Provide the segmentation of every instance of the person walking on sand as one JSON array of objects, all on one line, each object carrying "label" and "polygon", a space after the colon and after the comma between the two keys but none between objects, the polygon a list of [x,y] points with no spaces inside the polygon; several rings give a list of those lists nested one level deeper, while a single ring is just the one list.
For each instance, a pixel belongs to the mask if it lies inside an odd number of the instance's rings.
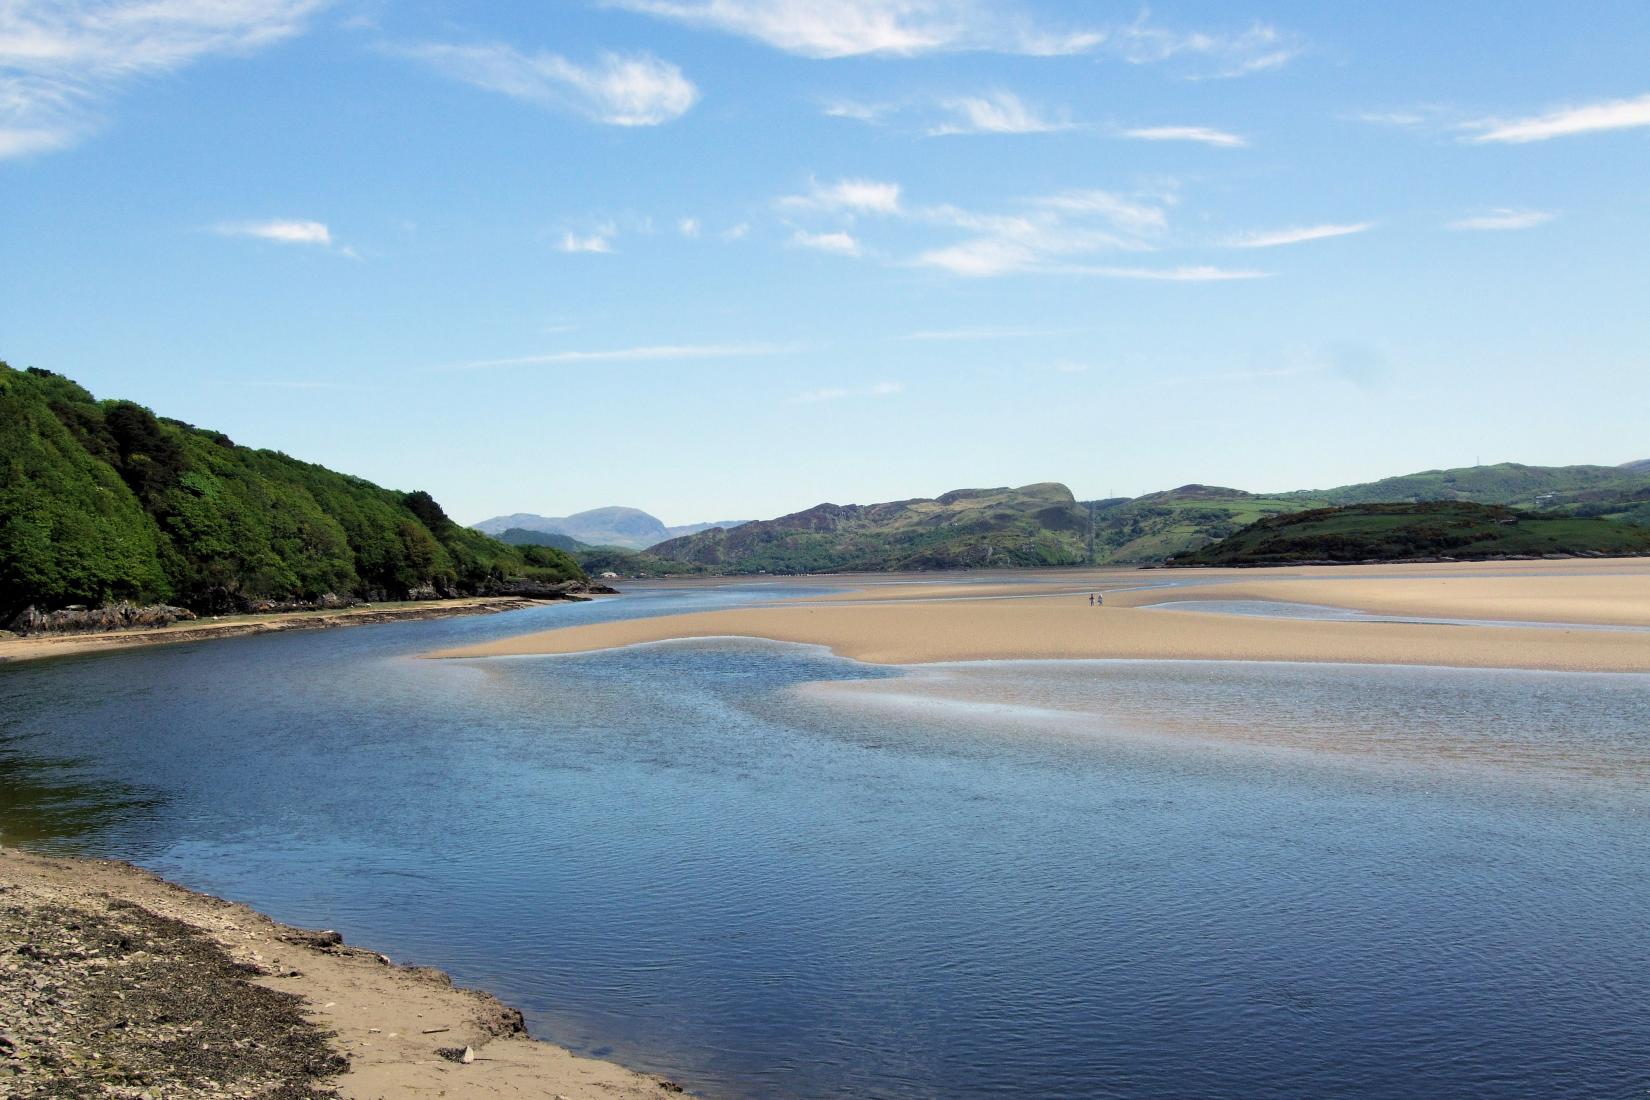
[{"label": "person walking on sand", "polygon": [[1089,596],[1089,604],[1091,607],[1095,605],[1095,594],[1091,593]]},{"label": "person walking on sand", "polygon": [[1103,606],[1103,593],[1096,593],[1092,598],[1092,599],[1096,606]]}]

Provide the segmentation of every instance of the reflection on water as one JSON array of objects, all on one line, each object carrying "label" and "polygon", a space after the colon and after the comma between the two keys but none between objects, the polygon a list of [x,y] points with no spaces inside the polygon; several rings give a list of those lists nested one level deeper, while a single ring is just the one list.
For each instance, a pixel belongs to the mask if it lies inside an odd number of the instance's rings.
[{"label": "reflection on water", "polygon": [[1481,780],[1488,773],[1538,782],[1585,781],[1574,796],[1650,796],[1650,677],[1638,674],[1593,674],[1337,664],[1119,661],[1007,661],[922,666],[893,681],[804,685],[802,694],[919,721],[965,723],[976,728],[1065,730],[1072,734],[1164,746],[1163,734],[1207,753],[1211,741],[1263,751],[1296,750],[1295,763],[1339,761],[1385,765],[1398,777],[1414,778],[1445,763],[1470,766]]},{"label": "reflection on water", "polygon": [[85,761],[25,756],[8,749],[5,733],[0,733],[0,842],[24,845],[34,842],[74,839],[95,835],[123,822],[141,821],[154,800],[136,796],[126,784],[111,780],[85,781],[79,778],[85,770]]},{"label": "reflection on water", "polygon": [[333,927],[404,960],[439,965],[524,1007],[537,1033],[733,1097],[1521,1097],[1642,1095],[1650,1085],[1650,889],[1644,873],[1650,677],[1147,663],[994,664],[904,672],[863,667],[808,648],[720,640],[563,657],[428,663],[413,653],[560,623],[726,605],[773,591],[730,587],[474,619],[266,637],[0,669],[8,780],[0,827],[16,828],[18,779],[84,794],[120,782],[151,804],[56,838],[56,846],[125,857],[298,923]]}]

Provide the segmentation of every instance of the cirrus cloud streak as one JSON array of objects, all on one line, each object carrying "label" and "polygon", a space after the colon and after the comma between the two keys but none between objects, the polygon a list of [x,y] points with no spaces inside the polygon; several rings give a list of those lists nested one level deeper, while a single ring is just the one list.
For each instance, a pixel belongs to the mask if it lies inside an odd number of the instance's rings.
[{"label": "cirrus cloud streak", "polygon": [[453,79],[546,109],[571,111],[598,123],[627,127],[655,126],[672,121],[687,113],[699,99],[699,90],[676,65],[645,53],[633,54],[602,53],[593,63],[581,64],[550,52],[527,53],[502,43],[472,44],[423,43],[385,48],[389,52],[416,60]]}]

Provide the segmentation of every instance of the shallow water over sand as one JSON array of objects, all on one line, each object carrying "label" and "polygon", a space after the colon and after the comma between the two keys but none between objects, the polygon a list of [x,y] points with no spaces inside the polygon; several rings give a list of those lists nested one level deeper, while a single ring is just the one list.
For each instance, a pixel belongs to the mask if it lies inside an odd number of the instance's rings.
[{"label": "shallow water over sand", "polygon": [[419,651],[569,622],[733,605],[771,588],[641,593],[621,601],[484,618],[253,638],[0,669],[0,828],[71,849],[124,857],[296,923],[334,927],[399,959],[438,965],[525,1008],[536,1033],[731,1097],[1640,1096],[1650,1085],[1650,854],[1650,677],[1421,669],[1129,662],[992,663],[905,671],[865,667],[804,647],[729,641],[665,644],[569,657],[430,663]]}]

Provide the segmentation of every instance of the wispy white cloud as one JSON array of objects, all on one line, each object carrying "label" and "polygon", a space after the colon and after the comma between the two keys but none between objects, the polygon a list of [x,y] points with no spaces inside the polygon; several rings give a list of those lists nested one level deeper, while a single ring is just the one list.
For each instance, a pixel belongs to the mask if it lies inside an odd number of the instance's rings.
[{"label": "wispy white cloud", "polygon": [[677,229],[681,236],[689,238],[696,238],[700,236],[702,228],[699,219],[691,217],[684,217],[678,220]]},{"label": "wispy white cloud", "polygon": [[1036,206],[1069,214],[1098,216],[1119,229],[1138,234],[1160,231],[1167,226],[1167,208],[1174,203],[1173,197],[1160,193],[1146,197],[1125,195],[1098,189],[1074,189],[1032,200]]},{"label": "wispy white cloud", "polygon": [[817,233],[798,230],[792,234],[791,242],[797,246],[840,255],[857,256],[861,254],[861,246],[857,239],[847,232],[840,231]]},{"label": "wispy white cloud", "polygon": [[1537,115],[1513,120],[1483,119],[1464,124],[1463,129],[1477,131],[1463,140],[1474,143],[1527,143],[1560,137],[1633,128],[1650,127],[1650,93],[1634,98],[1613,100],[1556,109]]},{"label": "wispy white cloud", "polygon": [[610,233],[597,232],[582,236],[569,231],[563,235],[558,247],[561,252],[572,254],[584,253],[595,254],[609,254],[613,252]]},{"label": "wispy white cloud", "polygon": [[324,223],[311,220],[274,219],[272,220],[223,223],[213,227],[213,231],[221,235],[251,237],[286,244],[315,245],[328,248],[334,243],[329,227]]},{"label": "wispy white cloud", "polygon": [[1192,65],[1194,77],[1234,76],[1277,68],[1304,50],[1299,37],[1260,22],[1235,32],[1177,30],[1152,24],[1145,14],[1123,25],[1051,25],[1017,0],[603,0],[609,6],[747,38],[789,53],[822,60],[859,56],[908,57],[954,52],[991,52],[1032,56],[1057,56],[1090,53],[1108,54],[1137,64],[1175,60]]},{"label": "wispy white cloud", "polygon": [[882,381],[866,387],[850,388],[823,388],[806,391],[797,396],[796,402],[807,404],[834,401],[851,398],[871,398],[892,396],[904,392],[904,384],[897,381]]},{"label": "wispy white cloud", "polygon": [[849,119],[869,123],[880,122],[898,108],[893,104],[873,103],[844,99],[833,99],[821,103],[821,112],[828,117]]},{"label": "wispy white cloud", "polygon": [[1554,212],[1528,209],[1501,208],[1459,219],[1448,224],[1448,228],[1455,230],[1477,230],[1481,231],[1518,230],[1532,228],[1552,221],[1556,216]]},{"label": "wispy white cloud", "polygon": [[1010,0],[606,0],[606,5],[749,38],[790,53],[822,59],[869,55],[909,57],[944,52],[985,51],[1042,56],[1079,53],[1097,46],[1106,36],[1100,31],[1082,29],[1068,30],[1041,26]]},{"label": "wispy white cloud", "polygon": [[927,250],[915,257],[914,264],[965,276],[985,277],[1058,268],[1078,257],[1102,251],[1148,251],[1167,226],[1166,209],[1175,202],[1172,194],[1127,195],[1096,189],[1067,191],[1025,200],[1015,213],[981,214],[949,206],[921,208],[912,215],[934,224],[968,231],[973,235],[957,243]]},{"label": "wispy white cloud", "polygon": [[762,343],[737,343],[700,345],[656,345],[604,350],[565,350],[534,355],[470,361],[451,365],[448,369],[483,369],[528,366],[572,365],[590,363],[653,362],[727,359],[788,354],[797,350],[796,346]]},{"label": "wispy white cloud", "polygon": [[1071,129],[1074,125],[1065,117],[1053,117],[1026,103],[1012,92],[997,91],[983,95],[955,98],[942,101],[942,106],[952,114],[950,119],[931,128],[928,132],[931,136],[974,134],[1026,134],[1045,133]]},{"label": "wispy white cloud", "polygon": [[828,184],[812,181],[807,193],[782,197],[777,204],[783,209],[806,211],[882,214],[894,214],[900,211],[901,186],[897,183],[864,179],[842,179]]},{"label": "wispy white cloud", "polygon": [[1231,238],[1226,242],[1229,247],[1250,248],[1270,248],[1361,233],[1373,228],[1375,222],[1360,222],[1361,223],[1324,224],[1250,233]]},{"label": "wispy white cloud", "polygon": [[[859,231],[857,213],[869,211],[897,220],[905,229],[948,235],[953,239],[932,244],[894,262],[977,279],[1023,273],[1071,274],[1123,279],[1200,282],[1264,278],[1268,272],[1202,265],[1152,266],[1099,263],[1101,253],[1152,253],[1169,235],[1169,212],[1179,201],[1171,183],[1129,193],[1086,187],[1024,198],[1005,211],[981,212],[949,204],[909,204],[897,184],[866,180],[846,180],[830,184],[814,183],[807,193],[783,197],[776,204],[792,223],[792,244],[857,256],[867,252],[862,237],[843,228],[843,221]],[[913,333],[904,339],[979,339],[991,336],[987,330],[967,329],[943,333]],[[828,222],[825,226],[808,225],[809,220]]]},{"label": "wispy white cloud", "polygon": [[1140,64],[1178,60],[1195,64],[1194,78],[1229,78],[1280,68],[1303,52],[1305,46],[1298,36],[1266,24],[1256,23],[1241,31],[1228,33],[1176,30],[1151,24],[1144,12],[1133,22],[1112,32],[1107,39],[1107,47],[1131,63]]},{"label": "wispy white cloud", "polygon": [[325,0],[3,0],[0,4],[0,159],[47,152],[71,146],[97,128],[105,103],[132,79],[175,72],[207,56],[244,55],[300,33]]},{"label": "wispy white cloud", "polygon": [[630,127],[659,125],[680,118],[698,102],[700,92],[676,65],[645,53],[625,55],[605,52],[593,64],[579,64],[552,52],[526,53],[501,43],[468,45],[428,43],[388,47],[390,52],[426,63],[448,77],[546,109],[570,110],[599,123]]},{"label": "wispy white cloud", "polygon": [[73,124],[66,121],[55,125],[24,127],[10,127],[0,126],[0,159],[5,159],[58,150],[74,143],[77,138],[77,132]]},{"label": "wispy white cloud", "polygon": [[1150,141],[1179,141],[1200,143],[1223,148],[1240,148],[1248,145],[1248,140],[1239,135],[1211,128],[1191,126],[1161,126],[1124,130],[1122,136],[1127,138]]}]

